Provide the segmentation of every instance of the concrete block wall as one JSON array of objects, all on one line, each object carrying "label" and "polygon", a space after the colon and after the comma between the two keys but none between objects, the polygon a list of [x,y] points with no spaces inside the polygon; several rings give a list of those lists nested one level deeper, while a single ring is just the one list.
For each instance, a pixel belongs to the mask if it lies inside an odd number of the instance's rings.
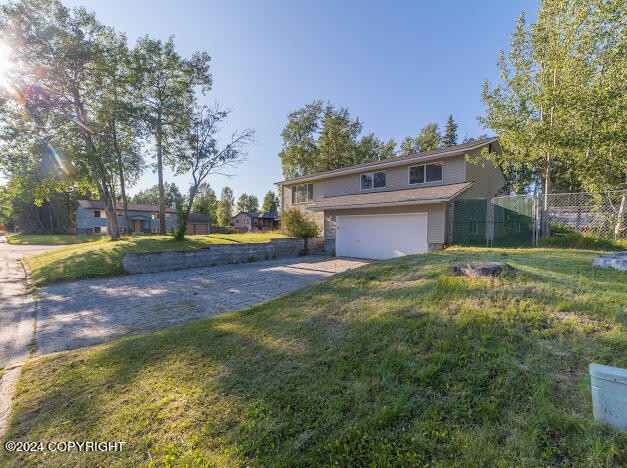
[{"label": "concrete block wall", "polygon": [[[167,251],[136,253],[126,253],[123,258],[123,265],[126,272],[132,274],[147,273],[178,270],[182,269],[206,267],[230,264],[251,262],[282,258],[296,257],[304,254],[305,239],[292,238],[282,239],[272,239],[267,243],[219,244],[211,245],[204,249],[185,251]],[[316,238],[308,240],[308,249],[310,253],[320,249],[324,244],[322,238]]]}]

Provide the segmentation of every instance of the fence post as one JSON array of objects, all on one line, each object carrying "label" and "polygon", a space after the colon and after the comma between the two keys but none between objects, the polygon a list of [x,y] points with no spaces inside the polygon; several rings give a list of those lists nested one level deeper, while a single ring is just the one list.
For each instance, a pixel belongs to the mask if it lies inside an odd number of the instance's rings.
[{"label": "fence post", "polygon": [[538,194],[534,192],[531,207],[531,238],[534,246],[537,247],[539,243],[539,233],[538,233],[540,225],[539,215],[540,205],[538,202]]},{"label": "fence post", "polygon": [[486,242],[487,246],[492,246],[494,238],[494,204],[492,203],[492,199],[486,199],[487,206],[486,219],[486,230],[485,228],[486,236]]}]

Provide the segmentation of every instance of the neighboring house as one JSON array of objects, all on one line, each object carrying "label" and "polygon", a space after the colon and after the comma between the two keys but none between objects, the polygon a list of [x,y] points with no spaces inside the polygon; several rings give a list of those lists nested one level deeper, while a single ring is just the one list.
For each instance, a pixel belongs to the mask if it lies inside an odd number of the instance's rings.
[{"label": "neighboring house", "polygon": [[310,213],[322,230],[325,240],[325,250],[344,256],[381,259],[442,249],[447,239],[448,202],[458,198],[492,198],[505,184],[503,173],[490,161],[481,157],[482,150],[500,153],[501,148],[496,137],[416,154],[406,155],[304,176],[281,182],[282,207],[298,207]]},{"label": "neighboring house", "polygon": [[188,216],[188,221],[187,225],[186,234],[193,235],[204,235],[210,233],[210,218],[204,214],[194,213],[190,213]]},{"label": "neighboring house", "polygon": [[[159,234],[159,206],[155,205],[128,204],[128,215],[131,226],[126,226],[122,204],[117,202],[116,207],[120,233],[131,234]],[[108,233],[107,221],[103,201],[79,200],[76,212],[76,234],[99,234],[104,235]],[[206,216],[192,213],[188,218],[189,223],[187,233],[208,233],[210,228],[210,221]],[[165,208],[167,232],[172,232],[176,223],[176,210],[170,206]]]},{"label": "neighboring house", "polygon": [[262,213],[250,212],[240,212],[232,218],[232,225],[239,229],[244,229],[248,231],[267,231],[279,229],[279,219],[276,213],[266,212]]}]

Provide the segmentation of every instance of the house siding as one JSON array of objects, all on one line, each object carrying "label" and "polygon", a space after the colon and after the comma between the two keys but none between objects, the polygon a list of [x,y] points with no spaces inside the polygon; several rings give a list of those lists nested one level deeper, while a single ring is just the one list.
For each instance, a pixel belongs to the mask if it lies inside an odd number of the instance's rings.
[{"label": "house siding", "polygon": [[[383,191],[390,191],[421,187],[427,187],[437,185],[445,185],[464,182],[466,179],[466,164],[463,155],[440,160],[436,159],[428,162],[443,162],[443,181],[417,184],[409,184],[409,168],[421,164],[421,163],[412,162],[402,166],[385,169],[386,175],[386,187],[378,189],[361,190],[360,181],[360,174],[351,174],[323,180],[319,182],[314,182],[314,192],[315,194],[316,185],[320,184],[320,191],[324,197],[329,197]],[[373,172],[365,169],[363,173]]]},{"label": "house siding", "polygon": [[[76,222],[77,234],[93,233],[93,227],[108,227],[107,221],[104,209],[100,210],[101,214],[101,218],[94,218],[94,209],[86,208],[79,206],[76,211]],[[169,213],[170,219],[166,219],[166,226],[169,232],[173,229],[176,221],[176,213]],[[152,212],[140,211],[129,211],[128,213],[129,217],[138,216],[150,217]],[[147,223],[152,233],[152,228],[158,228],[160,224],[158,219],[152,220],[152,219]],[[127,228],[124,216],[118,216],[118,224],[120,228]],[[131,229],[133,226],[133,221],[131,220]]]},{"label": "house siding", "polygon": [[[428,212],[428,229],[427,236],[430,249],[441,248],[447,241],[447,204],[440,202],[416,205],[403,205],[384,207],[337,209],[315,212],[306,209],[313,203],[319,202],[328,197],[362,194],[376,192],[390,192],[408,189],[473,182],[472,186],[460,194],[459,198],[491,198],[501,190],[505,182],[502,172],[494,163],[481,157],[481,152],[487,145],[477,148],[458,155],[442,157],[435,156],[426,158],[422,161],[409,161],[399,166],[378,169],[386,171],[386,187],[381,189],[361,190],[360,183],[360,174],[378,171],[376,167],[364,168],[362,172],[334,176],[308,182],[313,184],[313,201],[308,203],[292,204],[291,193],[292,186],[305,182],[283,182],[282,187],[282,208],[298,207],[314,219],[324,233],[325,243],[329,251],[334,250],[335,238],[335,217],[339,215],[378,214]],[[424,164],[431,162],[443,162],[443,181],[409,185],[409,167]],[[492,150],[501,153],[501,148],[497,142],[492,142]]]},{"label": "house siding", "polygon": [[[472,181],[473,185],[467,190],[461,194],[459,198],[491,198],[497,195],[501,190],[506,182],[501,170],[495,165],[493,161],[483,158],[480,150],[476,150],[469,153],[466,163],[466,176],[468,181]],[[496,151],[501,152],[500,147],[497,147]]]}]

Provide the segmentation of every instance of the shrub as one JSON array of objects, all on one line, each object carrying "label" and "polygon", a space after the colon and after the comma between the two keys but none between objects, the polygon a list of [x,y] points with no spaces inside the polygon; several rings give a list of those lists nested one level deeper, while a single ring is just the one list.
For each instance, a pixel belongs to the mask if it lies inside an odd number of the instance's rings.
[{"label": "shrub", "polygon": [[540,245],[544,247],[569,248],[578,249],[601,250],[620,250],[623,248],[627,247],[627,241],[616,241],[585,235],[575,232],[568,232],[563,234],[548,237],[540,240]]},{"label": "shrub", "polygon": [[304,238],[315,237],[319,234],[320,230],[317,224],[312,219],[297,208],[287,208],[282,211],[281,216],[281,224],[283,233],[291,237],[300,237]]},{"label": "shrub", "polygon": [[575,230],[564,223],[560,222],[556,222],[558,223],[551,223],[549,228],[550,234],[551,236],[559,234],[567,234],[576,233],[576,231]]}]

